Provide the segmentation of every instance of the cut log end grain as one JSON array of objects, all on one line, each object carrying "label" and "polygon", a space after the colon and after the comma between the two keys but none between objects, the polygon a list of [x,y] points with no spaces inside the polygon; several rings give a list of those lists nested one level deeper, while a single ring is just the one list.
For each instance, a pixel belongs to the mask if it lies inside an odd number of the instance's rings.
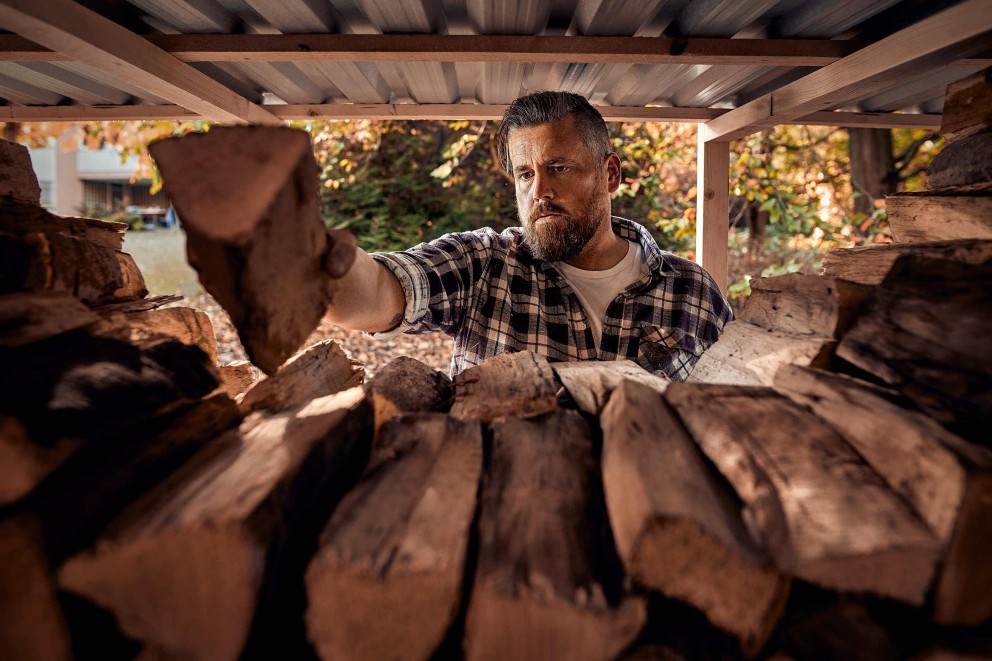
[{"label": "cut log end grain", "polygon": [[[796,576],[835,590],[870,592],[921,606],[939,560],[940,544],[922,522],[838,434],[812,414],[766,388],[743,389],[709,385],[673,384],[664,397],[676,410],[702,450],[738,492],[759,534],[779,568]],[[779,532],[783,522],[788,534]]]},{"label": "cut log end grain", "polygon": [[308,510],[352,470],[355,456],[367,448],[366,428],[371,412],[359,387],[274,415],[253,414],[238,428],[210,442],[164,482],[130,506],[105,531],[90,550],[70,558],[59,571],[62,586],[97,602],[115,614],[123,630],[155,647],[180,656],[217,659],[237,659],[252,626],[260,595],[266,595],[284,557],[296,543],[296,533]]},{"label": "cut log end grain", "polygon": [[37,178],[34,172],[27,147],[7,140],[0,140],[0,197],[8,197],[18,201],[40,205],[41,189]]},{"label": "cut log end grain", "polygon": [[825,276],[790,274],[781,276],[751,280],[751,292],[738,316],[738,320],[745,321],[769,330],[796,335],[813,335],[828,338],[841,336],[872,291],[869,286]]},{"label": "cut log end grain", "polygon": [[992,131],[992,69],[986,69],[948,85],[946,92],[942,114],[941,134],[948,143],[971,136]]},{"label": "cut log end grain", "polygon": [[906,244],[882,244],[851,248],[829,250],[823,261],[825,275],[869,285],[877,285],[882,282],[897,259],[904,255],[911,254],[923,257],[952,260],[967,264],[983,264],[992,258],[992,241],[972,239]]},{"label": "cut log end grain", "polygon": [[686,602],[702,611],[712,623],[737,637],[746,654],[756,653],[767,640],[785,605],[789,582],[770,562],[749,537],[740,516],[740,506],[709,468],[684,428],[659,395],[644,385],[626,381],[615,390],[600,419],[603,430],[603,475],[605,494],[617,547],[628,574],[644,586]]},{"label": "cut log end grain", "polygon": [[915,243],[964,239],[992,239],[992,194],[968,195],[928,194],[924,192],[890,195],[886,197],[887,219],[891,227],[893,240],[899,243]]},{"label": "cut log end grain", "polygon": [[235,397],[244,393],[256,382],[255,368],[247,361],[235,361],[229,364],[219,366],[219,370],[221,378],[221,386],[231,397]]},{"label": "cut log end grain", "polygon": [[[505,586],[484,582],[475,586],[480,596],[474,596],[468,619],[465,647],[466,658],[476,661],[567,659],[583,660],[612,659],[629,645],[644,625],[646,614],[644,601],[636,598],[625,598],[616,609],[602,610],[577,608],[566,602],[545,601],[536,596],[523,593],[518,597],[500,596]],[[576,603],[589,599],[588,595],[576,593]]]},{"label": "cut log end grain", "polygon": [[185,529],[180,532],[141,539],[120,548],[106,542],[91,552],[78,555],[64,565],[59,575],[60,585],[114,611],[124,633],[137,639],[159,641],[159,646],[174,655],[216,659],[235,659],[248,632],[266,552],[237,525],[218,522],[212,525]]},{"label": "cut log end grain", "polygon": [[439,414],[407,414],[391,420],[382,427],[380,440],[362,480],[340,503],[322,536],[320,549],[307,570],[308,611],[307,616],[309,636],[324,659],[428,658],[440,644],[459,609],[469,534],[475,511],[476,494],[482,466],[482,435],[478,423],[458,420]]},{"label": "cut log end grain", "polygon": [[507,417],[493,424],[493,457],[482,488],[479,553],[471,600],[468,608],[464,646],[467,659],[544,659],[550,656],[588,660],[613,658],[634,639],[646,617],[644,600],[622,594],[619,569],[613,574],[614,549],[598,532],[606,515],[601,498],[588,426],[578,413],[564,411],[529,419]]},{"label": "cut log end grain", "polygon": [[250,359],[266,373],[271,375],[303,344],[327,310],[333,288],[324,264],[330,244],[327,232],[319,217],[318,172],[307,133],[287,128],[234,127],[160,141],[149,148],[163,174],[166,188],[185,224],[189,262],[196,269],[205,288],[230,315]]},{"label": "cut log end grain", "polygon": [[504,416],[528,417],[550,412],[557,408],[557,388],[552,371],[546,358],[530,352],[518,352],[495,356],[458,374],[453,381],[455,400],[450,413],[455,418],[480,420],[487,423]]}]

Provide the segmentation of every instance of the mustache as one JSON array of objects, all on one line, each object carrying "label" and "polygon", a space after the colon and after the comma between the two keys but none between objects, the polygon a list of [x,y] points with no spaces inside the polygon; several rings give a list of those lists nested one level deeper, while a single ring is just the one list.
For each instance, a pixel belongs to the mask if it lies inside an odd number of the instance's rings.
[{"label": "mustache", "polygon": [[566,215],[566,211],[553,203],[541,203],[533,208],[529,218],[531,222],[535,222],[540,216],[551,213],[557,214]]}]

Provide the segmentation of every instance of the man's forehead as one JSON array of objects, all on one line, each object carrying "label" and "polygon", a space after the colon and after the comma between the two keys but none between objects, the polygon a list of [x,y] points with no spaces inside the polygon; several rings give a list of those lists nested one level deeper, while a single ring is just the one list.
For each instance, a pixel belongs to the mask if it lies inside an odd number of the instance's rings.
[{"label": "man's forehead", "polygon": [[570,116],[551,122],[513,129],[508,136],[509,147],[512,154],[526,155],[538,150],[543,158],[565,157],[569,155],[574,155],[574,149],[579,148],[585,149],[585,145],[575,128],[573,119]]}]

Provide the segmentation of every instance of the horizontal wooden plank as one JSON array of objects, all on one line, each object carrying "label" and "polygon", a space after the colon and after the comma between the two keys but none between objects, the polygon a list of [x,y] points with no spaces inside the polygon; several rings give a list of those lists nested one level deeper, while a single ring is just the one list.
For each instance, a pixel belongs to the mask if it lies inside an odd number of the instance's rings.
[{"label": "horizontal wooden plank", "polygon": [[988,36],[992,29],[992,14],[987,11],[987,0],[967,0],[872,44],[844,58],[748,103],[707,124],[708,139],[726,142],[752,133],[769,122],[782,123],[807,115],[817,109],[836,107],[878,91],[890,88],[902,77],[919,74],[929,69],[950,64],[959,58],[977,54],[987,48]]},{"label": "horizontal wooden plank", "polygon": [[[471,62],[572,62],[634,64],[682,64],[788,66],[825,66],[868,45],[866,41],[844,40],[673,38],[502,35],[266,34],[183,34],[179,35],[145,35],[146,40],[185,62],[306,61],[397,62],[422,61]],[[16,35],[1,35],[0,40],[0,61],[60,61],[67,57]]]},{"label": "horizontal wooden plank", "polygon": [[[429,120],[440,119],[499,120],[506,109],[505,105],[467,103],[449,104],[345,104],[304,104],[266,105],[265,109],[284,120],[311,119],[386,119]],[[0,121],[97,121],[162,119],[167,120],[202,119],[201,115],[175,105],[69,106],[12,106],[0,106]],[[787,123],[844,127],[938,129],[941,122],[941,114],[858,113],[854,112],[818,112]],[[672,107],[635,107],[597,106],[607,121],[646,121],[703,123],[729,112],[723,109]]]},{"label": "horizontal wooden plank", "polygon": [[0,4],[0,26],[59,52],[71,59],[88,65],[161,98],[221,122],[236,123],[278,124],[279,120],[262,108],[124,27],[77,3],[66,0],[3,0]]}]

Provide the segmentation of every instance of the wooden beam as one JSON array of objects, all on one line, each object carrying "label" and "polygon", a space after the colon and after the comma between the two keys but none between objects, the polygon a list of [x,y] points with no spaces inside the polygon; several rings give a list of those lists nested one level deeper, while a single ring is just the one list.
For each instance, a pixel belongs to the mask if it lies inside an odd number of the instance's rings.
[{"label": "wooden beam", "polygon": [[[378,119],[433,120],[438,119],[499,120],[507,106],[467,103],[447,104],[305,104],[269,105],[264,108],[283,120],[316,119]],[[174,105],[70,106],[12,106],[0,106],[0,121],[95,121],[164,119],[169,120],[203,119],[199,114]],[[786,123],[790,124],[877,128],[909,128],[937,131],[941,123],[941,114],[914,114],[835,112],[818,112]],[[704,123],[730,112],[725,109],[669,107],[631,107],[597,106],[607,121],[643,121]]]},{"label": "wooden beam", "polygon": [[728,232],[729,210],[729,144],[710,140],[705,124],[698,127],[696,234],[696,262],[710,273],[725,296],[728,290]]},{"label": "wooden beam", "polygon": [[134,33],[89,9],[70,0],[0,0],[0,26],[42,45],[58,51],[71,59],[87,64],[147,91],[154,95],[214,120],[227,123],[250,123],[277,125],[283,122],[260,106],[254,104]]},{"label": "wooden beam", "polygon": [[[791,66],[825,66],[866,46],[868,42],[853,40],[725,39],[706,38],[690,39],[614,37],[474,35],[290,34],[157,34],[144,36],[147,41],[186,62],[303,61],[398,62],[424,61],[439,62],[574,62],[632,64],[681,64]],[[0,60],[23,61],[50,61],[66,59],[65,55],[48,49],[16,35],[0,35]]]},{"label": "wooden beam", "polygon": [[745,136],[768,124],[782,124],[821,109],[833,107],[890,87],[894,78],[951,63],[957,59],[986,50],[992,27],[992,12],[988,11],[988,0],[967,0],[870,45],[840,60],[707,123],[712,139],[725,142]]}]

